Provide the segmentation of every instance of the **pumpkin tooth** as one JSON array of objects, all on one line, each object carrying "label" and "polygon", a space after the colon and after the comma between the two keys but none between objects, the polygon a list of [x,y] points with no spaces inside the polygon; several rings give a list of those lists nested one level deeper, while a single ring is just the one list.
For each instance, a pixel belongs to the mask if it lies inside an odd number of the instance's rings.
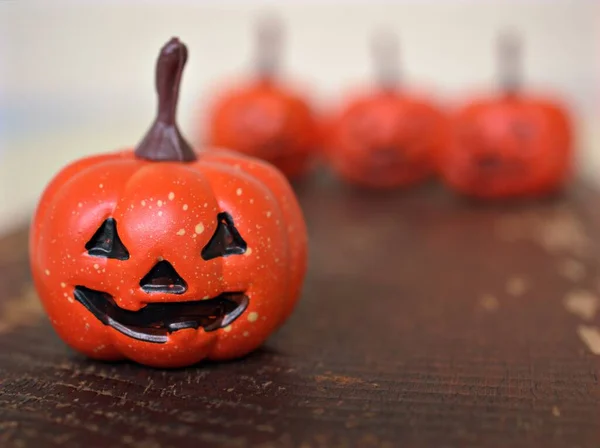
[{"label": "pumpkin tooth", "polygon": [[198,322],[192,321],[184,321],[186,322],[182,322],[170,323],[167,327],[168,331],[170,332],[174,332],[178,330],[192,328],[190,329],[195,329],[199,328],[199,326]]}]

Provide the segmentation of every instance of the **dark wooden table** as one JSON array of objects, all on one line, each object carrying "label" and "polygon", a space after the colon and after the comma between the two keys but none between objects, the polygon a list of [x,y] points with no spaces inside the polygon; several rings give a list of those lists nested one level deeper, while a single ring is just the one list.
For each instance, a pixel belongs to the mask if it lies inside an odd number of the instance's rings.
[{"label": "dark wooden table", "polygon": [[360,192],[320,177],[298,188],[310,230],[312,256],[303,298],[292,318],[261,350],[242,360],[223,364],[206,364],[174,371],[155,370],[128,363],[108,364],[86,360],[67,349],[54,333],[40,308],[28,274],[25,229],[0,241],[0,447],[247,447],[454,447],[600,447],[600,196],[580,184],[560,197],[537,202],[489,206],[461,200],[435,185],[389,194]]}]

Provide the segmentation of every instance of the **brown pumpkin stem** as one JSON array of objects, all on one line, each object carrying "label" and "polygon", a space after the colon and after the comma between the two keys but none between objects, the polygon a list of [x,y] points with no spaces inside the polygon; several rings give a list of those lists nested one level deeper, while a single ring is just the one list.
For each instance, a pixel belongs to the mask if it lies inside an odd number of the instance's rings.
[{"label": "brown pumpkin stem", "polygon": [[256,39],[255,43],[256,47],[256,67],[259,77],[266,79],[271,79],[276,76],[280,63],[282,42],[283,26],[280,19],[276,16],[272,14],[266,14],[259,18],[256,28]]},{"label": "brown pumpkin stem", "polygon": [[399,41],[397,35],[389,30],[381,30],[374,35],[371,44],[371,51],[373,63],[375,70],[376,83],[384,90],[393,90],[397,89],[400,83],[401,74],[400,63],[400,50]]},{"label": "brown pumpkin stem", "polygon": [[516,94],[520,90],[522,82],[522,55],[522,43],[520,38],[516,32],[505,32],[499,36],[498,43],[498,65],[500,85],[505,94],[510,95]]},{"label": "brown pumpkin stem", "polygon": [[140,158],[153,161],[173,161],[188,162],[196,160],[196,155],[190,145],[181,134],[176,123],[176,111],[183,68],[187,60],[187,47],[176,38],[172,38],[161,49],[156,66],[156,89],[158,96],[158,110],[156,118],[150,129],[135,150],[135,155]]}]

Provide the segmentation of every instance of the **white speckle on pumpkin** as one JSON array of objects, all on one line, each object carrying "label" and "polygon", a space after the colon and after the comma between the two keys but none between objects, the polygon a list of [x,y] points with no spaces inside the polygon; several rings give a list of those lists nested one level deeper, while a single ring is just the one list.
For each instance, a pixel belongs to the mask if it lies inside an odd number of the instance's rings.
[{"label": "white speckle on pumpkin", "polygon": [[80,208],[84,205],[80,202],[78,204],[79,209]]},{"label": "white speckle on pumpkin", "polygon": [[158,200],[157,203],[158,207],[161,207],[163,204],[162,200]]},{"label": "white speckle on pumpkin", "polygon": [[97,263],[93,265],[94,269],[98,270],[100,266],[99,267],[99,263],[98,265]]},{"label": "white speckle on pumpkin", "polygon": [[204,225],[202,223],[198,223],[195,227],[195,230],[196,234],[202,234],[204,231]]},{"label": "white speckle on pumpkin", "polygon": [[248,337],[249,336],[249,332],[247,331],[246,330],[243,334],[244,337]]},{"label": "white speckle on pumpkin", "polygon": [[202,299],[202,300],[206,300],[210,299],[210,296],[209,295],[205,295]]},{"label": "white speckle on pumpkin", "polygon": [[207,208],[208,207],[208,203],[206,201],[203,206],[205,207],[203,208]]},{"label": "white speckle on pumpkin", "polygon": [[188,205],[186,204],[184,204],[182,208],[184,211],[188,210]]},{"label": "white speckle on pumpkin", "polygon": [[66,287],[66,283],[62,282],[61,281],[60,285],[63,289],[64,288]]},{"label": "white speckle on pumpkin", "polygon": [[181,229],[180,228],[176,234],[180,236],[186,235],[185,234],[185,230],[186,229],[182,228]]},{"label": "white speckle on pumpkin", "polygon": [[165,259],[161,256],[158,256],[157,259],[159,262],[164,260]]},{"label": "white speckle on pumpkin", "polygon": [[50,275],[50,271],[47,269],[46,268],[45,273],[48,277]]},{"label": "white speckle on pumpkin", "polygon": [[72,297],[68,296],[67,299],[69,302],[70,303],[74,303],[74,299]]},{"label": "white speckle on pumpkin", "polygon": [[254,199],[252,198],[249,200],[250,204],[254,204]]},{"label": "white speckle on pumpkin", "polygon": [[172,201],[174,199],[175,195],[173,192],[170,192],[168,195],[168,199]]},{"label": "white speckle on pumpkin", "polygon": [[266,214],[267,217],[271,217],[272,213],[271,211],[267,211]]},{"label": "white speckle on pumpkin", "polygon": [[237,196],[241,196],[243,192],[242,188],[237,188],[236,193]]},{"label": "white speckle on pumpkin", "polygon": [[158,213],[158,216],[162,216],[163,214],[162,210],[161,212],[160,210]]},{"label": "white speckle on pumpkin", "polygon": [[146,205],[146,201],[144,200],[141,201],[141,206],[145,207],[144,206]]},{"label": "white speckle on pumpkin", "polygon": [[232,328],[231,329],[231,325],[228,325],[222,329],[226,332],[230,332]]},{"label": "white speckle on pumpkin", "polygon": [[255,322],[258,318],[259,316],[257,312],[250,312],[247,318],[249,322]]},{"label": "white speckle on pumpkin", "polygon": [[99,188],[102,189],[104,187],[102,183],[100,185],[99,183]]},{"label": "white speckle on pumpkin", "polygon": [[252,249],[251,247],[247,247],[246,252],[245,250],[245,255],[248,256],[252,254]]}]

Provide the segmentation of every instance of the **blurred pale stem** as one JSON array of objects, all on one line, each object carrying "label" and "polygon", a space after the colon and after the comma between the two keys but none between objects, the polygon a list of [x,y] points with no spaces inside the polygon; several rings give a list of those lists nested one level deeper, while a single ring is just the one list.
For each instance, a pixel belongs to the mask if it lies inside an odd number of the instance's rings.
[{"label": "blurred pale stem", "polygon": [[371,51],[375,73],[376,81],[383,89],[394,89],[398,87],[401,80],[400,57],[400,47],[398,38],[393,32],[384,31],[375,35],[372,41]]},{"label": "blurred pale stem", "polygon": [[279,68],[282,50],[283,30],[283,26],[280,20],[273,16],[263,16],[258,22],[256,33],[256,68],[259,76],[266,78],[271,78],[275,76]]},{"label": "blurred pale stem", "polygon": [[498,42],[498,72],[500,85],[504,92],[510,94],[515,93],[520,89],[522,81],[522,41],[516,33],[511,32],[500,35]]}]

